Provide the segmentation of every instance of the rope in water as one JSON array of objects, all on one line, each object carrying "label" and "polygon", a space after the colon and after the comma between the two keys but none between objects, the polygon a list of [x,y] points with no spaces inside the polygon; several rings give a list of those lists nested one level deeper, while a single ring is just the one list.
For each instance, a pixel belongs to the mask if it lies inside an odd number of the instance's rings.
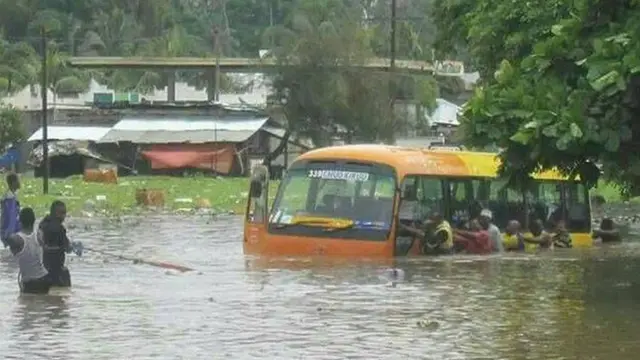
[{"label": "rope in water", "polygon": [[181,272],[185,272],[194,271],[194,269],[185,266],[164,262],[159,261],[147,260],[140,258],[129,257],[117,254],[115,254],[92,248],[84,247],[84,250],[119,259],[148,265],[162,268],[176,270]]}]

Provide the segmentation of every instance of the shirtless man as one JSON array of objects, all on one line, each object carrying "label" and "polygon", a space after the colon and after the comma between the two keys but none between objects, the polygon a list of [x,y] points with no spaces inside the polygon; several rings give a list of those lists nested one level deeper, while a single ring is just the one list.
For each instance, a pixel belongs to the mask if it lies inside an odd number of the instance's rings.
[{"label": "shirtless man", "polygon": [[51,286],[51,282],[47,271],[42,262],[42,249],[38,242],[37,233],[34,228],[35,220],[35,214],[31,208],[25,208],[20,211],[19,218],[21,229],[20,231],[8,237],[7,242],[11,252],[17,259],[20,271],[20,288],[22,293],[43,294],[47,294]]}]

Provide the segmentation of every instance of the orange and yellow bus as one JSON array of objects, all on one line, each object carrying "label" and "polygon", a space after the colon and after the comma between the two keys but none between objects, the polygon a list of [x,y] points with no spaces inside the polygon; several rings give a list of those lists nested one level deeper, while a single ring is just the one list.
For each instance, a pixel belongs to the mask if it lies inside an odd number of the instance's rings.
[{"label": "orange and yellow bus", "polygon": [[281,182],[270,210],[268,191],[268,174],[264,166],[254,173],[247,206],[243,244],[246,254],[289,256],[312,256],[316,255],[376,258],[419,254],[418,242],[401,235],[398,225],[403,218],[414,217],[417,221],[434,211],[441,213],[454,225],[468,219],[474,212],[485,207],[492,211],[495,224],[504,230],[508,220],[518,220],[525,225],[528,219],[547,219],[552,212],[560,215],[571,234],[574,247],[592,246],[590,204],[587,188],[577,181],[572,181],[553,171],[535,174],[533,186],[525,194],[508,189],[497,176],[498,160],[495,154],[463,151],[441,151],[381,145],[347,145],[317,149],[303,154],[292,163]]}]

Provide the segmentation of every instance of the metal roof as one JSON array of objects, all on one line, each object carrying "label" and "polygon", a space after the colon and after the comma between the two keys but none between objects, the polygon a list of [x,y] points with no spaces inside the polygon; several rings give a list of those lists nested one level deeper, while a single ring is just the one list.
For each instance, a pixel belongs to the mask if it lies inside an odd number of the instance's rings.
[{"label": "metal roof", "polygon": [[[87,141],[97,141],[107,134],[112,129],[109,127],[96,127],[74,126],[47,126],[48,139],[53,140],[64,140]],[[37,141],[42,140],[42,132],[43,128],[41,128],[31,135],[27,141]]]},{"label": "metal roof", "polygon": [[189,143],[235,142],[243,142],[257,132],[255,131],[246,131],[242,130],[236,131],[229,131],[223,130],[219,131],[205,130],[169,131],[138,131],[116,130],[112,130],[100,140],[99,143],[122,142],[129,142],[143,144]]},{"label": "metal roof", "polygon": [[427,112],[427,117],[430,121],[430,125],[447,125],[456,126],[460,125],[458,119],[458,115],[462,108],[455,104],[444,99],[436,99],[437,106],[433,113],[429,116]]},{"label": "metal roof", "polygon": [[268,133],[277,137],[282,138],[285,136],[286,132],[286,130],[268,126],[264,126],[263,128],[262,126],[262,130]]},{"label": "metal roof", "polygon": [[269,118],[230,117],[220,120],[215,120],[210,117],[197,117],[177,118],[173,117],[161,118],[155,118],[124,118],[113,127],[99,142],[105,143],[110,142],[130,141],[136,143],[158,144],[163,143],[196,143],[219,142],[241,142],[246,140],[263,126]]}]

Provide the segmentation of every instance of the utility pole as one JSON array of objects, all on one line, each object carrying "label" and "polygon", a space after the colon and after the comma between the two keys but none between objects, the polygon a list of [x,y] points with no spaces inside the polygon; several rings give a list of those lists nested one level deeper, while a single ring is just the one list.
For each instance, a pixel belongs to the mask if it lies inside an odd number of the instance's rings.
[{"label": "utility pole", "polygon": [[42,126],[42,136],[43,158],[43,166],[44,170],[43,175],[43,194],[48,194],[49,190],[49,181],[50,165],[48,149],[48,102],[47,97],[48,85],[47,62],[47,41],[45,28],[42,26],[41,33],[42,66],[41,73],[42,78],[41,81],[41,96],[42,104],[41,108]]},{"label": "utility pole", "polygon": [[389,89],[391,114],[392,118],[395,118],[395,100],[396,95],[395,76],[396,46],[396,13],[397,5],[396,0],[391,0],[391,9],[390,44],[390,55],[389,78]]},{"label": "utility pole", "polygon": [[391,0],[391,19],[390,42],[390,69],[392,73],[395,69],[396,47],[396,24],[397,18],[396,16],[397,4],[396,0]]},{"label": "utility pole", "polygon": [[220,49],[219,42],[220,36],[218,27],[214,25],[213,32],[214,47],[215,59],[215,63],[214,86],[214,99],[217,103],[219,101],[220,87]]}]

